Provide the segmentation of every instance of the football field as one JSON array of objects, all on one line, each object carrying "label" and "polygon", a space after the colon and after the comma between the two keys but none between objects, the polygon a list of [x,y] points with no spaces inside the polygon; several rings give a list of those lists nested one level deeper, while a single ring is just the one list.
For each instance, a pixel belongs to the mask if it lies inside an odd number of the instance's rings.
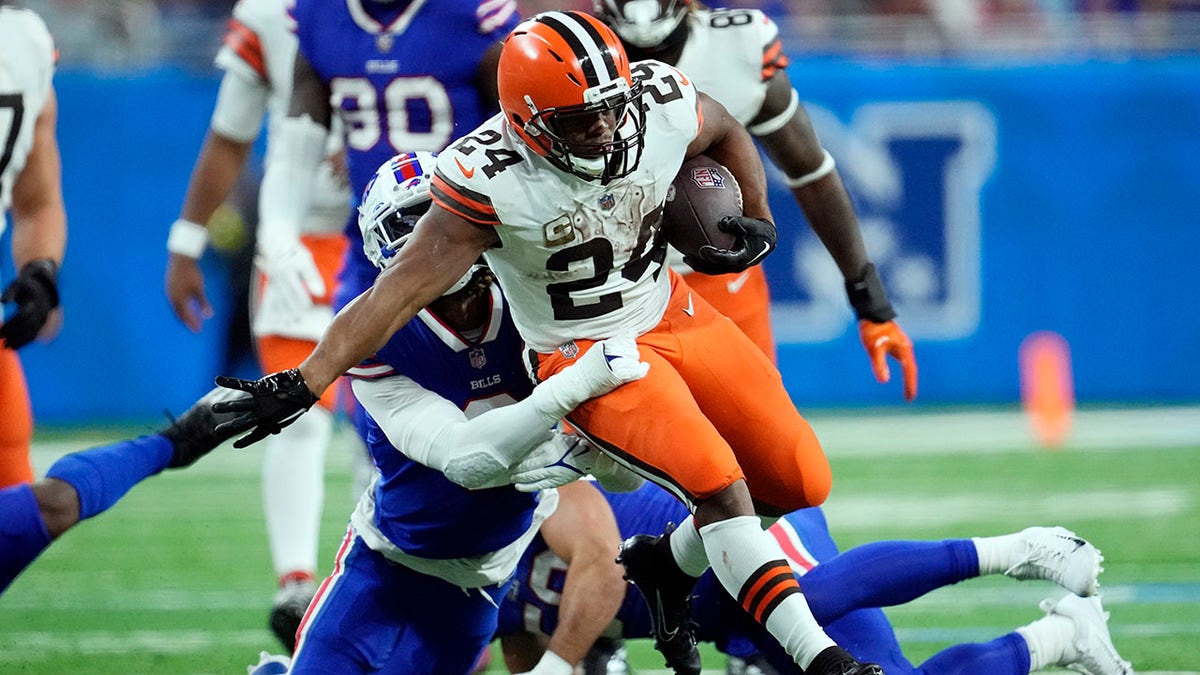
[{"label": "football field", "polygon": [[[875,539],[927,539],[1008,533],[1032,525],[1063,525],[1092,540],[1106,556],[1101,583],[1114,642],[1140,673],[1200,672],[1200,408],[1165,408],[1084,410],[1076,415],[1074,433],[1064,449],[1050,451],[1034,447],[1021,415],[1012,410],[816,412],[809,416],[833,463],[835,480],[827,511],[833,533],[843,549]],[[143,483],[112,510],[66,534],[0,598],[0,673],[242,674],[261,650],[280,650],[265,624],[275,582],[266,550],[258,475],[260,450],[224,447],[189,470],[168,473]],[[888,610],[907,655],[916,663],[952,643],[989,640],[1039,617],[1038,600],[1064,592],[1046,582],[1018,582],[1002,577],[973,580],[929,595],[909,605]],[[349,444],[344,433],[330,455],[321,562],[328,567],[352,506]],[[34,454],[39,475],[62,453],[145,431],[127,428],[96,430],[40,429]],[[661,672],[661,661],[647,642],[630,646],[636,673]],[[723,673],[722,657],[705,650],[705,669]]]}]

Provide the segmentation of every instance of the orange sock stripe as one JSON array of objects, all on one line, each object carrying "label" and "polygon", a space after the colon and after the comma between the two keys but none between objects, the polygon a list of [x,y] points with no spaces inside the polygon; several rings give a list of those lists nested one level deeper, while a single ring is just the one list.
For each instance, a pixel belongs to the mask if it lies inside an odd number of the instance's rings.
[{"label": "orange sock stripe", "polygon": [[765,564],[753,573],[743,586],[736,599],[748,613],[757,620],[765,616],[783,599],[779,594],[786,591],[799,592],[799,588],[789,565],[785,561],[777,560]]},{"label": "orange sock stripe", "polygon": [[799,593],[800,589],[794,578],[789,572],[787,579],[779,578],[761,598],[757,603],[752,615],[757,623],[764,624],[770,614],[785,598],[794,593]]}]

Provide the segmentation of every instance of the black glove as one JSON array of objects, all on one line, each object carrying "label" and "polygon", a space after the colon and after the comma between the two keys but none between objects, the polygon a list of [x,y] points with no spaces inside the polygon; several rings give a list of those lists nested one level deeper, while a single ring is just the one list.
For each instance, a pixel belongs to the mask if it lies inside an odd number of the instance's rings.
[{"label": "black glove", "polygon": [[0,327],[0,339],[8,349],[17,350],[33,340],[45,324],[51,311],[59,305],[59,297],[56,283],[57,263],[48,259],[38,259],[25,264],[14,281],[7,286],[0,298],[0,303],[16,303],[16,310]]},{"label": "black glove", "polygon": [[775,247],[777,236],[776,227],[768,220],[743,216],[727,216],[719,221],[718,226],[721,231],[737,235],[739,240],[739,247],[735,249],[723,249],[708,245],[702,246],[696,254],[684,257],[684,262],[698,272],[711,275],[741,272],[762,261]]},{"label": "black glove", "polygon": [[308,387],[298,369],[292,369],[268,375],[258,380],[246,380],[219,375],[214,382],[219,386],[248,393],[250,397],[214,403],[211,410],[215,413],[242,413],[233,419],[223,422],[216,427],[216,433],[227,436],[250,430],[249,434],[235,441],[234,448],[244,448],[272,434],[278,433],[293,422],[316,403],[320,399]]}]

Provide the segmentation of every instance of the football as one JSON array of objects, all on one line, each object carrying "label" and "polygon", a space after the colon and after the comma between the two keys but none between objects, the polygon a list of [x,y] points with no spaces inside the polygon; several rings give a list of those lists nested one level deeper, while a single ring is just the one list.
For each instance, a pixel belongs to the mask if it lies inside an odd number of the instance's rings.
[{"label": "football", "polygon": [[663,215],[663,232],[668,243],[686,256],[693,255],[705,244],[727,249],[735,247],[736,236],[719,230],[718,223],[723,217],[742,215],[742,195],[737,181],[726,167],[705,155],[699,155],[685,162],[668,190]]}]

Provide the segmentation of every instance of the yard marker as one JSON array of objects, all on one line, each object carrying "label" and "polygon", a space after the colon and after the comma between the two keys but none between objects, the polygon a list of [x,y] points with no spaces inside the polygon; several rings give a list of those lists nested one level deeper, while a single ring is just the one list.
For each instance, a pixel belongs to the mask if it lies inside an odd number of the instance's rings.
[{"label": "yard marker", "polygon": [[1068,345],[1065,339],[1055,332],[1040,331],[1028,335],[1019,348],[1019,365],[1022,403],[1036,440],[1041,446],[1049,448],[1061,448],[1071,431],[1073,410],[1075,406],[1072,371]]}]

